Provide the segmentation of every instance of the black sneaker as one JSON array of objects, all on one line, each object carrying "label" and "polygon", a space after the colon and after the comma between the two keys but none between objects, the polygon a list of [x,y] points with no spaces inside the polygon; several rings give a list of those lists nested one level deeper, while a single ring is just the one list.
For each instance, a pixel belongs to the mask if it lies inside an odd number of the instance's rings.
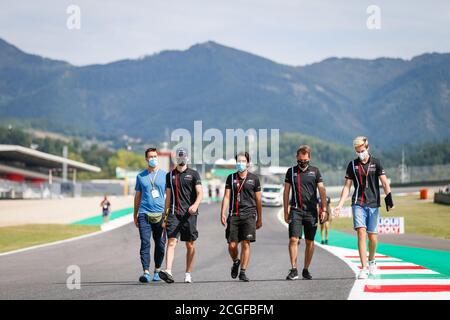
[{"label": "black sneaker", "polygon": [[294,269],[290,269],[290,271],[287,277],[286,276],[286,280],[295,280],[299,278],[298,275],[298,271],[295,267]]},{"label": "black sneaker", "polygon": [[324,245],[325,243],[324,239],[323,241],[322,239],[321,244]]},{"label": "black sneaker", "polygon": [[163,270],[162,269],[159,273],[160,278],[167,283],[173,283],[174,281],[174,279],[172,275],[171,275],[167,272]]},{"label": "black sneaker", "polygon": [[307,269],[303,269],[302,274],[303,279],[310,280],[312,279],[312,277],[308,270]]},{"label": "black sneaker", "polygon": [[239,271],[240,261],[238,258],[233,264],[232,268],[231,269],[231,276],[234,280],[238,275]]},{"label": "black sneaker", "polygon": [[250,280],[246,275],[244,272],[240,272],[239,276],[239,280],[245,282],[249,282]]},{"label": "black sneaker", "polygon": [[325,245],[328,245],[328,240],[325,240]]}]

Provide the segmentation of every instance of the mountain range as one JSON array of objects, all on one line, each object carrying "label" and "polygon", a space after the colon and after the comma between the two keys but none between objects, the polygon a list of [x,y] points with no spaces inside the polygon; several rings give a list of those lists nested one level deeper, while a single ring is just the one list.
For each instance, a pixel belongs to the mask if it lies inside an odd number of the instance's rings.
[{"label": "mountain range", "polygon": [[370,141],[381,148],[426,141],[440,141],[450,137],[450,54],[427,53],[408,60],[393,58],[382,58],[371,60],[347,58],[330,58],[320,62],[304,66],[291,66],[277,63],[268,59],[210,41],[195,45],[184,51],[165,51],[133,60],[123,60],[106,64],[80,66],[27,53],[0,38],[0,124],[16,123],[24,126],[67,134],[103,138],[119,137],[125,135],[154,140],[167,139],[167,133],[178,128],[193,129],[194,120],[202,120],[204,131],[208,128],[278,128],[282,132],[298,132],[340,144],[351,145],[351,139],[357,135],[367,135]]}]

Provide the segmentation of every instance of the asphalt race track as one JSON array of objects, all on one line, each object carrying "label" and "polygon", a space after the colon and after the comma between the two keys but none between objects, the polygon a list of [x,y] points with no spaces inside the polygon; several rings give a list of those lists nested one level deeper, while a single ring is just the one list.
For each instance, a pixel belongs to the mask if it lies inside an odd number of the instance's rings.
[{"label": "asphalt race track", "polygon": [[[173,271],[176,282],[170,285],[163,282],[146,284],[139,284],[138,279],[142,271],[139,256],[139,240],[138,231],[132,223],[111,231],[83,239],[4,256],[0,256],[0,299],[193,299],[347,299],[355,280],[353,271],[343,262],[329,253],[317,247],[310,271],[314,279],[310,280],[285,281],[290,266],[287,248],[288,237],[287,230],[277,219],[278,208],[263,208],[263,228],[257,232],[257,241],[252,246],[250,265],[247,274],[252,282],[244,283],[231,279],[230,274],[231,261],[227,252],[224,230],[219,221],[219,204],[205,205],[201,205],[199,220],[199,239],[197,243],[197,253],[193,273],[193,284],[184,284],[185,252],[184,244],[180,243],[177,248]],[[69,290],[65,282],[69,276],[66,272],[69,265],[78,265],[81,271],[81,288]],[[299,267],[300,271],[303,264],[304,242],[300,246]]]}]

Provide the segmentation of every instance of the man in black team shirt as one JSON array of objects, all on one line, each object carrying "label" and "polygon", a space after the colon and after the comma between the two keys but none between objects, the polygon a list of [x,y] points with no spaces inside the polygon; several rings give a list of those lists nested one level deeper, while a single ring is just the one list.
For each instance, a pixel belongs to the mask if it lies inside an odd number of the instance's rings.
[{"label": "man in black team shirt", "polygon": [[166,175],[165,221],[163,225],[166,229],[167,233],[168,241],[166,257],[166,270],[162,270],[159,274],[161,279],[168,283],[173,283],[172,266],[174,258],[174,251],[179,237],[181,236],[181,241],[185,242],[187,251],[186,258],[186,264],[185,283],[192,283],[191,273],[195,251],[194,243],[198,237],[197,224],[198,208],[201,202],[203,193],[200,176],[197,171],[187,167],[188,155],[187,150],[183,148],[179,148],[176,152],[176,159],[177,165],[175,169]]},{"label": "man in black team shirt", "polygon": [[[377,244],[378,223],[380,202],[380,192],[379,179],[386,194],[385,201],[387,212],[394,207],[390,186],[380,160],[372,156],[369,152],[369,145],[367,137],[359,136],[354,139],[353,145],[358,156],[358,158],[350,162],[347,168],[344,185],[339,202],[335,209],[335,214],[339,213],[350,192],[350,188],[353,182],[355,190],[352,199],[352,208],[354,228],[357,232],[359,253],[362,266],[357,279],[367,279],[369,275],[375,275],[377,271],[375,259],[375,255]],[[366,236],[367,232],[369,240],[369,260],[367,269]]]},{"label": "man in black team shirt", "polygon": [[[289,251],[291,264],[291,268],[286,279],[291,280],[298,279],[297,262],[298,247],[299,239],[302,235],[302,226],[304,229],[306,243],[304,265],[302,275],[303,279],[313,279],[308,269],[312,260],[314,249],[314,240],[317,229],[318,218],[317,205],[317,189],[319,189],[321,202],[320,213],[320,220],[323,221],[325,217],[325,211],[327,207],[327,199],[322,177],[318,168],[309,165],[311,154],[311,148],[305,144],[297,150],[297,165],[287,170],[285,179],[284,200],[284,219],[289,225]],[[292,189],[291,199],[289,202],[289,196]]]},{"label": "man in black team shirt", "polygon": [[[262,225],[261,185],[258,177],[248,171],[250,160],[249,154],[247,152],[236,155],[236,164],[237,172],[232,174],[227,177],[224,197],[222,202],[221,217],[221,224],[226,227],[226,237],[228,244],[229,253],[233,261],[231,272],[231,276],[233,279],[237,277],[239,271],[239,280],[248,282],[249,280],[245,272],[249,263],[250,249],[250,243],[256,241],[256,229],[260,229]],[[239,255],[238,244],[241,243],[241,259],[238,258]],[[227,209],[229,209],[228,219],[226,213]]]}]

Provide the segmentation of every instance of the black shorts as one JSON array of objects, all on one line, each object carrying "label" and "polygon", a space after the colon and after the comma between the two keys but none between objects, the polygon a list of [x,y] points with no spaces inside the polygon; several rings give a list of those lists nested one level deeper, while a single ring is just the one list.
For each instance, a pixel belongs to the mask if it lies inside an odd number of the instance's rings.
[{"label": "black shorts", "polygon": [[256,242],[256,216],[252,214],[248,215],[242,216],[229,216],[227,220],[227,226],[225,234],[228,243],[233,242],[240,242],[246,240],[252,242]]},{"label": "black shorts", "polygon": [[313,241],[316,234],[318,221],[317,212],[299,211],[295,210],[291,210],[289,214],[289,237],[296,237],[301,238],[302,234],[302,229],[304,228],[305,239]]},{"label": "black shorts", "polygon": [[176,238],[182,241],[188,242],[197,240],[198,236],[197,223],[197,215],[186,214],[182,216],[175,215],[169,214],[166,225],[167,236],[170,240],[170,238]]}]

